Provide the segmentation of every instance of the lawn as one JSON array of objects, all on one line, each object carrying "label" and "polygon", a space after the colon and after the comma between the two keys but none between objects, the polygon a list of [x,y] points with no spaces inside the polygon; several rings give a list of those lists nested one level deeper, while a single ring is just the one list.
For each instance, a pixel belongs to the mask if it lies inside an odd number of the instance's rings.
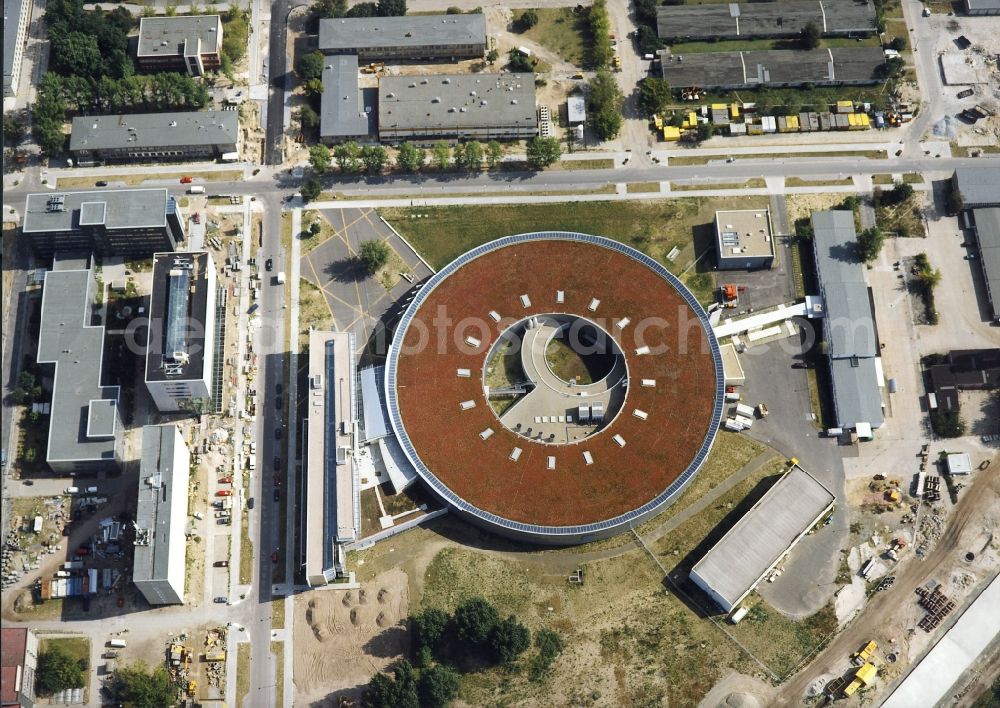
[{"label": "lawn", "polygon": [[876,222],[883,231],[895,234],[901,237],[921,237],[925,236],[923,217],[919,201],[921,196],[915,193],[899,205],[890,205],[880,204],[876,208]]},{"label": "lawn", "polygon": [[314,327],[319,330],[334,330],[335,324],[329,306],[320,289],[310,281],[300,277],[299,290],[299,320],[300,330],[299,345],[300,351],[308,344],[308,327]]},{"label": "lawn", "polygon": [[[605,236],[637,248],[662,263],[680,277],[703,304],[714,300],[714,276],[712,272],[691,267],[695,260],[713,248],[712,223],[715,210],[761,208],[768,205],[767,197],[728,197],[715,199],[699,198],[605,202],[585,202],[527,205],[422,207],[415,209],[385,209],[379,211],[416,249],[436,269],[440,269],[456,257],[476,246],[506,235],[545,230],[577,231]],[[672,262],[665,258],[675,247],[679,251]],[[410,218],[417,214],[426,214],[427,218]],[[706,269],[711,264],[703,261]]]},{"label": "lawn", "polygon": [[639,183],[629,183],[626,185],[627,193],[657,193],[661,191],[661,186],[660,182],[643,182]]},{"label": "lawn", "polygon": [[[300,253],[304,255],[327,240],[335,235],[335,229],[317,210],[303,210],[301,222],[302,230],[302,234],[300,246]],[[318,223],[320,227],[319,233],[313,235],[310,230],[312,223]]]},{"label": "lawn", "polygon": [[853,179],[849,177],[840,179],[810,179],[793,176],[785,178],[785,187],[799,187],[822,186],[844,186],[853,184]]},{"label": "lawn", "polygon": [[[887,159],[887,153],[883,150],[846,150],[842,151],[796,152],[788,152],[784,157],[791,158],[809,157],[830,158],[853,157],[864,157],[868,159],[879,160]],[[696,155],[692,156],[669,157],[669,166],[693,166],[706,164],[724,159],[724,155]],[[774,158],[774,153],[757,153],[753,154],[741,154],[736,156],[739,161],[750,160],[769,160]]]},{"label": "lawn", "polygon": [[[584,65],[586,51],[585,44],[588,31],[587,22],[584,17],[575,15],[571,7],[534,9],[540,19],[535,26],[518,34],[550,50],[567,62],[579,67]],[[518,21],[524,10],[513,13],[513,26],[518,29]]]},{"label": "lawn", "polygon": [[[463,675],[459,699],[470,705],[515,704],[590,705],[696,705],[718,679],[732,670],[754,674],[760,669],[717,624],[701,615],[665,585],[659,570],[648,557],[633,551],[611,559],[585,564],[585,584],[574,586],[544,563],[544,552],[521,561],[464,548],[448,548],[438,553],[424,575],[423,595],[414,606],[450,609],[469,597],[482,596],[493,602],[504,616],[512,612],[534,632],[543,627],[556,630],[566,642],[566,650],[554,664],[551,676],[541,684],[528,681],[521,666]],[[749,602],[753,614],[739,626],[726,629],[781,678],[828,637],[836,624],[830,607],[801,622],[784,618],[754,596]],[[720,497],[716,503],[659,541],[653,548],[668,567],[676,565],[709,534],[718,535],[777,478],[784,464],[778,459]]]},{"label": "lawn", "polygon": [[687,191],[718,190],[731,190],[755,188],[763,188],[767,186],[764,178],[757,178],[753,178],[741,183],[713,183],[691,184],[683,184],[671,182],[670,188],[670,192]]},{"label": "lawn", "polygon": [[91,673],[90,668],[90,640],[85,637],[61,637],[57,638],[44,638],[39,641],[39,655],[55,646],[62,648],[74,661],[81,662],[86,668],[82,671],[84,683],[83,687],[85,694],[89,691]]},{"label": "lawn", "polygon": [[275,656],[276,683],[274,689],[275,701],[273,705],[277,708],[282,708],[283,704],[284,690],[284,652],[283,647],[284,643],[281,641],[272,641],[270,645],[270,650]]},{"label": "lawn", "polygon": [[241,536],[240,559],[240,584],[249,584],[252,579],[252,572],[254,551],[253,544],[250,538],[248,530],[249,525],[247,512],[245,507],[241,514]]},{"label": "lawn", "polygon": [[236,688],[236,701],[237,705],[243,705],[250,688],[251,652],[251,648],[249,643],[240,643],[237,647]]},{"label": "lawn", "polygon": [[[872,184],[878,186],[892,186],[896,180],[894,180],[892,174],[878,174],[872,176]],[[916,173],[904,173],[902,176],[902,182],[909,184],[922,184],[924,180],[920,174]]]},{"label": "lawn", "polygon": [[594,159],[570,160],[562,160],[557,162],[548,168],[549,170],[564,171],[590,170],[613,169],[615,164],[613,158],[592,158]]},{"label": "lawn", "polygon": [[389,256],[386,262],[378,271],[375,275],[375,279],[387,291],[391,291],[393,287],[403,279],[403,273],[411,275],[411,271],[404,261],[388,242],[385,242],[389,249]]}]

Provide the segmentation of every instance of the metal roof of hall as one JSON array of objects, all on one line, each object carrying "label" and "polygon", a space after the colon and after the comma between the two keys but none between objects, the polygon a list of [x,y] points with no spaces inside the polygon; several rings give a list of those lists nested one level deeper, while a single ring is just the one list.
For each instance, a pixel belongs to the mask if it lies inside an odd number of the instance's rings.
[{"label": "metal roof of hall", "polygon": [[319,49],[326,53],[341,51],[355,51],[374,48],[441,46],[475,44],[483,44],[486,40],[486,23],[484,15],[480,13],[450,15],[444,14],[388,17],[322,19],[319,24]]}]

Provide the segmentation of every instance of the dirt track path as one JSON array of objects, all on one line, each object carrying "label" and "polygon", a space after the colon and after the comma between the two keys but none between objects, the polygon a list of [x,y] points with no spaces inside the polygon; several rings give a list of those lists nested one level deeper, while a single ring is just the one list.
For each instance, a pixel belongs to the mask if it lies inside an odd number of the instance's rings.
[{"label": "dirt track path", "polygon": [[[854,621],[843,631],[807,666],[794,678],[783,687],[775,699],[774,706],[799,706],[809,686],[817,677],[830,672],[843,665],[849,655],[864,638],[877,634],[899,606],[915,601],[915,589],[958,561],[968,549],[959,546],[970,520],[984,512],[1000,495],[1000,467],[994,464],[986,471],[981,473],[972,487],[966,489],[956,507],[947,529],[923,561],[911,560],[901,572],[897,573],[894,586],[889,590],[876,594]],[[961,616],[962,607],[953,616]]]}]

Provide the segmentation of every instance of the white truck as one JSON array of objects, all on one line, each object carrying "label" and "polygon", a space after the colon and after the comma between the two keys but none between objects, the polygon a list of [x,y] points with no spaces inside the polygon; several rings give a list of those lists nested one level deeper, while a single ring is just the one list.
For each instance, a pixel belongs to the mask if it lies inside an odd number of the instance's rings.
[{"label": "white truck", "polygon": [[286,280],[286,275],[283,270],[276,275],[275,280],[276,284],[285,284]]},{"label": "white truck", "polygon": [[188,188],[188,193],[193,195],[198,194],[205,194],[205,186],[195,185]]}]

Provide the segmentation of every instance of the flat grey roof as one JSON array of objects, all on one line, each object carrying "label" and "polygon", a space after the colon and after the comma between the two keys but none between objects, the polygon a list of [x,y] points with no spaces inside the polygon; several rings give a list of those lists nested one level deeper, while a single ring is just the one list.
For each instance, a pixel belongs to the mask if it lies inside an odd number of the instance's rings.
[{"label": "flat grey roof", "polygon": [[486,22],[483,13],[450,15],[417,15],[393,17],[349,18],[321,19],[319,25],[319,49],[326,54],[342,51],[361,51],[372,48],[415,47],[486,44]]},{"label": "flat grey roof", "polygon": [[973,209],[973,217],[976,228],[982,266],[988,289],[993,301],[994,317],[1000,316],[1000,207]]},{"label": "flat grey roof", "polygon": [[384,367],[366,367],[360,371],[360,379],[362,394],[362,399],[364,434],[365,442],[376,440],[390,435],[387,410],[382,393],[384,381]]},{"label": "flat grey roof", "polygon": [[[4,61],[3,67],[5,87],[10,86],[12,78],[13,68],[15,56],[18,49],[18,44],[17,40],[19,27],[19,20],[24,0],[4,0],[4,39],[3,43]],[[16,91],[17,86],[11,86],[12,90]]]},{"label": "flat grey roof", "polygon": [[[46,460],[53,461],[115,460],[115,439],[106,437],[108,415],[116,404],[119,392],[117,386],[101,386],[104,337],[104,326],[90,326],[91,308],[94,298],[94,282],[90,268],[75,270],[57,268],[46,272],[43,288],[37,362],[55,364],[48,443]],[[103,409],[99,406],[93,410],[99,415],[94,427],[102,437],[88,438],[89,415],[92,409],[91,401],[109,399],[108,407]]]},{"label": "flat grey roof", "polygon": [[[716,212],[716,231],[718,254],[724,258],[732,258],[748,256],[754,257],[774,255],[774,243],[771,234],[769,212],[768,208],[743,210],[720,211]],[[740,253],[735,255],[732,251],[734,247],[740,249]],[[728,245],[735,240],[736,246]]]},{"label": "flat grey roof", "polygon": [[679,55],[661,54],[661,76],[673,86],[712,86],[850,82],[875,83],[881,82],[880,69],[885,61],[883,51],[877,47],[856,47],[808,50],[763,50],[736,52],[713,52]]},{"label": "flat grey roof", "polygon": [[983,205],[1000,206],[1000,166],[985,166],[981,167],[970,167],[955,169],[955,182],[965,204],[972,205]]},{"label": "flat grey roof", "polygon": [[853,0],[807,0],[780,2],[755,2],[719,4],[660,6],[657,11],[657,33],[661,37],[709,38],[719,36],[755,37],[798,34],[805,25],[811,22],[816,24],[823,34],[840,34],[854,32],[872,32],[876,29],[874,5],[870,2],[857,2]]},{"label": "flat grey roof", "polygon": [[430,129],[457,130],[489,126],[531,126],[537,123],[536,114],[534,74],[462,74],[381,78],[379,86],[379,129]]},{"label": "flat grey roof", "polygon": [[836,500],[835,495],[816,479],[798,466],[792,466],[764,495],[708,552],[691,570],[732,606],[738,604],[811,526]]},{"label": "flat grey roof", "polygon": [[1000,0],[966,0],[966,6],[968,11],[979,10],[1000,9]]},{"label": "flat grey roof", "polygon": [[874,428],[880,427],[884,422],[884,416],[878,382],[875,358],[846,359],[830,359],[831,377],[838,423],[838,427],[853,428],[859,423],[868,423]]},{"label": "flat grey roof", "polygon": [[[215,332],[205,331],[208,318],[209,287],[208,270],[215,267],[208,252],[171,252],[155,254],[153,258],[152,285],[149,306],[149,322],[145,374],[145,381],[184,381],[197,380],[203,377],[206,348],[213,346]],[[178,361],[165,349],[168,330],[172,315],[182,317],[182,330],[187,361]],[[175,312],[171,300],[172,272],[182,272],[188,275],[184,306],[179,312]],[[177,271],[190,265],[190,269]],[[167,373],[169,365],[171,373]]]},{"label": "flat grey roof", "polygon": [[193,111],[187,112],[93,116],[77,117],[73,119],[69,151],[148,147],[157,148],[203,145],[236,144],[239,132],[238,111]]},{"label": "flat grey roof", "polygon": [[97,399],[89,401],[88,410],[88,422],[87,433],[88,437],[112,437],[116,434],[117,420],[117,406],[116,401],[108,399]]},{"label": "flat grey roof", "polygon": [[199,39],[201,43],[200,53],[216,53],[219,49],[222,30],[221,16],[217,15],[203,15],[197,16],[163,17],[140,17],[137,57],[171,56],[184,55],[184,43],[189,42],[188,53],[195,52],[195,44]]},{"label": "flat grey roof", "polygon": [[189,457],[185,450],[177,447],[185,445],[178,437],[176,428],[173,424],[161,425],[145,425],[142,430],[142,447],[140,464],[137,508],[135,522],[139,529],[149,530],[148,543],[144,544],[136,543],[134,549],[133,581],[166,580],[169,572],[170,550],[171,542],[185,543],[184,528],[172,528],[173,485],[183,485],[186,500],[189,472],[185,465]]},{"label": "flat grey roof", "polygon": [[[323,91],[321,99],[321,123],[320,134],[324,137],[350,137],[367,135],[370,131],[369,114],[366,114],[362,91],[359,86],[358,65],[358,55],[351,54],[324,57],[324,68],[322,76]],[[372,113],[375,108],[371,105]]]},{"label": "flat grey roof", "polygon": [[[21,231],[26,233],[64,231],[76,231],[80,225],[80,213],[84,204],[101,203],[105,205],[105,228],[110,230],[155,227],[165,227],[169,198],[166,188],[153,189],[110,190],[78,192],[52,192],[31,194],[27,197]],[[64,198],[59,209],[56,203],[59,197]],[[88,215],[94,214],[93,207],[89,207]]]}]

